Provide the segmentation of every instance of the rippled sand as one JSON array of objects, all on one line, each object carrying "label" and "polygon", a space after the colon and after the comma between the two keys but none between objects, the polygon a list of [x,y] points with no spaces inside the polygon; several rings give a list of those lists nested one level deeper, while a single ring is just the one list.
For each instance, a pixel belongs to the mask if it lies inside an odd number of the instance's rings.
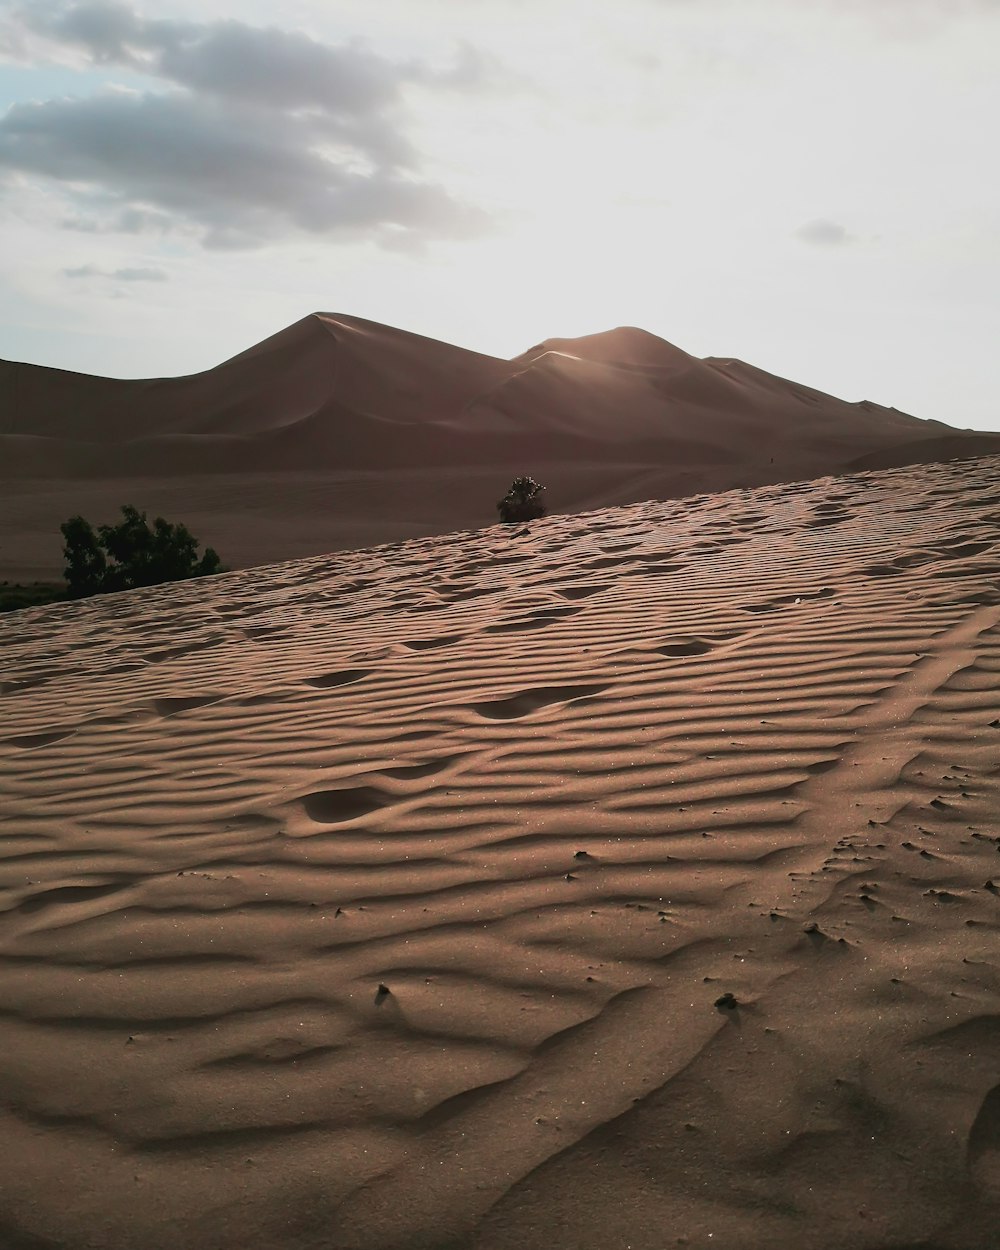
[{"label": "rippled sand", "polygon": [[990,1250],[997,1245],[1000,1190],[1000,460],[986,459],[619,508],[318,558],[0,617],[0,1245],[17,1250],[243,1250],[475,1250],[626,1247]]}]

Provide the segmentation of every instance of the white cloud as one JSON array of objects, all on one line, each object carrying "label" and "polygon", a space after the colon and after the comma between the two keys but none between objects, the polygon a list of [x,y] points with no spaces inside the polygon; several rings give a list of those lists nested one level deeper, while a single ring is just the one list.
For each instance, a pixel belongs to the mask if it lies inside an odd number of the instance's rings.
[{"label": "white cloud", "polygon": [[[95,64],[118,66],[166,84],[157,90],[122,90],[113,85],[96,95],[14,103],[0,122],[0,168],[56,180],[76,197],[104,203],[104,224],[142,230],[146,223],[163,228],[162,218],[196,224],[207,247],[252,247],[296,231],[383,240],[396,247],[435,237],[466,237],[487,229],[486,214],[462,203],[421,172],[421,157],[406,136],[403,91],[407,85],[464,91],[488,84],[497,70],[491,59],[465,46],[453,65],[439,71],[415,60],[391,61],[356,43],[329,45],[298,32],[253,27],[234,20],[207,22],[144,19],[132,6],[112,0],[85,3],[33,5],[19,14],[26,31],[59,47],[75,47]],[[77,229],[95,224],[76,214]]]},{"label": "white cloud", "polygon": [[795,231],[796,237],[803,242],[823,247],[838,247],[855,241],[855,237],[841,224],[827,219],[816,219],[803,224]]},{"label": "white cloud", "polygon": [[62,272],[64,276],[72,279],[103,278],[127,282],[163,282],[168,280],[168,275],[163,270],[150,267],[122,267],[111,270],[88,264],[80,266],[64,268]]}]

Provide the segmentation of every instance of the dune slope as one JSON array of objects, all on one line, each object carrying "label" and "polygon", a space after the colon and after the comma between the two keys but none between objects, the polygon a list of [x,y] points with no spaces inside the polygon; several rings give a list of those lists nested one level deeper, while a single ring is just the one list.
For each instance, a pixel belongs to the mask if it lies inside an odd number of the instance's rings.
[{"label": "dune slope", "polygon": [[0,1245],[204,1250],[630,1247],[990,1250],[1000,1218],[1000,459],[987,458],[619,508],[306,560],[0,618],[0,1157]]},{"label": "dune slope", "polygon": [[[0,361],[0,578],[54,577],[61,567],[58,524],[75,511],[107,523],[123,503],[184,520],[234,567],[488,524],[495,518],[494,503],[515,475],[528,472],[547,483],[551,509],[569,512],[597,506],[815,477],[822,474],[1000,452],[1000,436],[956,430],[865,402],[849,403],[734,360],[696,357],[645,331],[627,327],[574,339],[549,339],[512,360],[502,360],[358,318],[317,312],[213,369],[190,377],[128,381],[92,377]],[[316,494],[323,505],[306,510],[301,501]]]}]

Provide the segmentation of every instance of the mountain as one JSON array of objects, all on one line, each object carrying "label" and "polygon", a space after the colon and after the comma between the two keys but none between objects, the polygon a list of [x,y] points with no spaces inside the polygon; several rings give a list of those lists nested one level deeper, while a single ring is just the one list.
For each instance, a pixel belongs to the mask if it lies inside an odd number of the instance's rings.
[{"label": "mountain", "polygon": [[[273,527],[266,542],[244,532],[232,562],[249,563],[493,522],[493,502],[513,475],[527,471],[547,481],[551,508],[565,510],[796,479],[1000,451],[1000,437],[957,430],[869,403],[849,403],[732,359],[696,357],[642,329],[624,327],[578,338],[552,338],[507,361],[358,318],[316,312],[209,371],[178,378],[121,381],[0,360],[0,473],[18,502],[0,507],[0,522],[21,526],[16,553],[0,542],[0,576],[42,567],[19,561],[26,536],[42,542],[66,514],[91,503],[106,513],[125,501],[195,517],[208,539],[223,550],[250,499],[261,501],[259,516],[285,523],[291,497],[302,498],[305,477],[330,476],[331,487],[313,516],[299,506],[284,543]],[[49,540],[46,568],[57,562],[58,550]]]}]

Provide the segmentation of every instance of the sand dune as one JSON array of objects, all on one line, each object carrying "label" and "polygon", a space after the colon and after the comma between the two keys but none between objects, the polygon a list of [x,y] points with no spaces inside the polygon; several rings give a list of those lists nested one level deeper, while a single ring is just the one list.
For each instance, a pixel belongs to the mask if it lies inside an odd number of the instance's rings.
[{"label": "sand dune", "polygon": [[1000,1221],[1000,771],[1000,459],[985,458],[609,509],[305,560],[1,617],[0,877],[0,1245],[16,1248],[351,1250],[662,1247],[993,1250]]},{"label": "sand dune", "polygon": [[[568,512],[604,505],[816,477],[825,474],[1000,451],[1000,435],[972,434],[864,402],[851,404],[737,361],[695,357],[644,330],[626,327],[577,339],[549,339],[510,361],[498,359],[360,319],[325,313],[311,315],[212,370],[190,377],[133,381],[97,378],[0,361],[0,474],[6,481],[0,508],[0,578],[53,577],[62,566],[58,524],[75,511],[108,522],[123,502],[184,520],[234,567],[488,524],[495,519],[494,503],[515,475],[528,471],[545,482],[553,510]],[[323,506],[305,514],[301,499],[321,495]],[[245,497],[257,502],[248,514],[240,503]]]}]

